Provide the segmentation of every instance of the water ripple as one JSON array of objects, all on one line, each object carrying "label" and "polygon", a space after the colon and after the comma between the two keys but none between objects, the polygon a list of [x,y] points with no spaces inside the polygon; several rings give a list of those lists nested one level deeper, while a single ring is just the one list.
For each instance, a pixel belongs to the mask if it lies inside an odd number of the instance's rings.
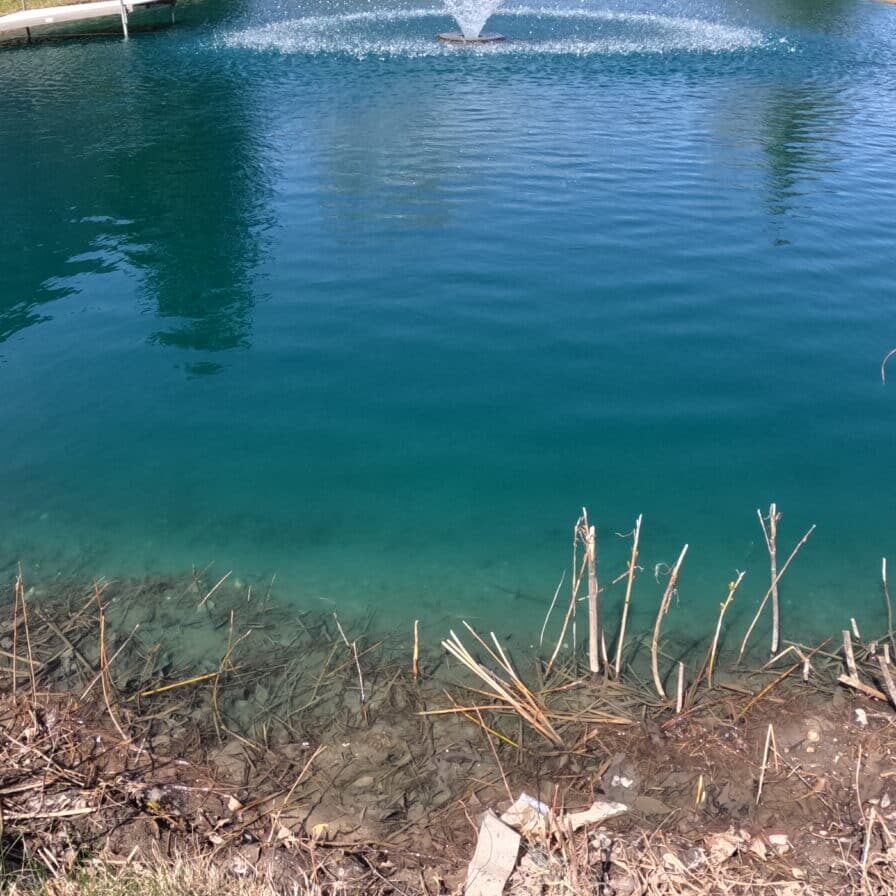
[{"label": "water ripple", "polygon": [[[467,47],[463,50],[477,54],[564,55],[571,56],[652,54],[675,52],[706,53],[733,52],[763,46],[767,40],[759,30],[700,19],[653,14],[522,6],[499,10],[491,22],[510,36],[524,33],[526,40]],[[346,54],[358,57],[412,57],[450,55],[458,50],[433,41],[431,19],[449,20],[441,9],[420,8],[369,10],[332,15],[311,15],[228,32],[219,38],[219,46],[291,54]],[[380,26],[398,22],[417,23],[425,27],[425,33],[398,36]],[[552,37],[538,34],[546,26]]]}]

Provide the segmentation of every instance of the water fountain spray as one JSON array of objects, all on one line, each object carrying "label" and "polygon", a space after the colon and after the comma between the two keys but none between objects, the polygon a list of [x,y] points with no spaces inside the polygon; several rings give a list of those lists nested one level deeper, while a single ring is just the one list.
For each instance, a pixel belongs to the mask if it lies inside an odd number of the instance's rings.
[{"label": "water fountain spray", "polygon": [[506,40],[502,34],[483,32],[484,25],[501,4],[503,0],[444,0],[446,9],[458,23],[460,31],[438,33],[438,38],[441,42],[455,44],[478,44],[500,42]]}]

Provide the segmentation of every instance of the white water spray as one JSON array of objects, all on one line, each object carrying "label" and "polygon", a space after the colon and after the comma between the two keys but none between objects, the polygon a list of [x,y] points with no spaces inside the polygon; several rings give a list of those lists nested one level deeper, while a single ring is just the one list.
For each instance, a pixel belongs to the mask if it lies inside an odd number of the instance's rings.
[{"label": "white water spray", "polygon": [[444,0],[445,8],[457,22],[464,37],[469,41],[479,37],[486,22],[500,7],[503,0]]}]

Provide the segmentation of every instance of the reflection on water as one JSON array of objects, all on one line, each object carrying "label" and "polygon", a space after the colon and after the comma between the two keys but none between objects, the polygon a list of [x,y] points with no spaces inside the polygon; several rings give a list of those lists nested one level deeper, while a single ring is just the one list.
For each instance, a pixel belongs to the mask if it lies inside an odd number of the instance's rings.
[{"label": "reflection on water", "polygon": [[747,0],[747,8],[766,19],[784,25],[806,28],[825,33],[848,33],[855,22],[861,20],[863,3],[859,0],[793,0]]},{"label": "reflection on water", "polygon": [[[4,339],[46,318],[49,303],[85,292],[91,275],[127,271],[162,325],[149,339],[160,344],[213,352],[248,345],[254,300],[252,272],[260,257],[259,238],[266,224],[264,208],[270,188],[251,110],[238,82],[220,71],[170,79],[149,70],[130,72],[130,80],[111,86],[85,68],[85,59],[66,48],[47,48],[47,54],[65,54],[64,61],[55,60],[56,91],[40,94],[32,85],[6,92],[3,105],[17,110],[18,129],[4,140],[5,164],[0,171],[0,188],[10,219],[17,223],[3,250],[18,262],[9,266],[11,278],[0,293],[0,336]],[[57,130],[67,134],[67,152],[47,154]],[[91,127],[86,133],[78,120],[89,106]],[[97,55],[119,53],[120,46],[95,47]],[[102,91],[102,103],[92,102],[92,90]]]},{"label": "reflection on water", "polygon": [[769,212],[774,215],[786,214],[810,188],[805,181],[816,181],[827,172],[834,170],[839,159],[835,133],[842,125],[844,110],[835,90],[815,85],[771,87],[764,95],[764,108],[758,123],[761,142],[766,155],[769,187]]}]

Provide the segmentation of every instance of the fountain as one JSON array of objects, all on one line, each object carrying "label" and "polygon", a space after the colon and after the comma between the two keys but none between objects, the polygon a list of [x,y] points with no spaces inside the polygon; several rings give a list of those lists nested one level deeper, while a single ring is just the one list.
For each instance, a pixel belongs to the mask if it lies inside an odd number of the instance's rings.
[{"label": "fountain", "polygon": [[499,34],[483,32],[484,25],[501,4],[502,0],[444,0],[446,9],[458,23],[460,31],[444,32],[437,35],[440,42],[455,44],[473,44],[494,43],[504,41],[504,36]]}]

